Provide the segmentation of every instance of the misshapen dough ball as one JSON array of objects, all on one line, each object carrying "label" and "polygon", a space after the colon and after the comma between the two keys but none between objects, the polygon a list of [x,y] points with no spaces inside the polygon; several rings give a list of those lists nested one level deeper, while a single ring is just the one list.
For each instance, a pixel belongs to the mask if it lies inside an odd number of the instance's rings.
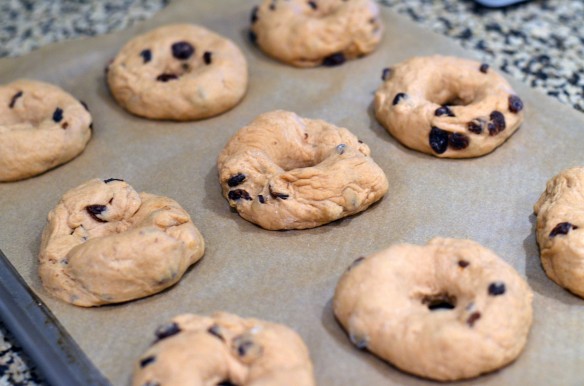
[{"label": "misshapen dough ball", "polygon": [[375,94],[375,112],[377,119],[396,139],[409,148],[439,157],[452,158],[462,158],[477,157],[489,153],[500,145],[518,129],[524,117],[523,103],[505,79],[487,65],[471,60],[453,57],[439,56],[414,57],[384,71],[382,77],[384,81]]},{"label": "misshapen dough ball", "polygon": [[179,24],[160,27],[154,30],[134,38],[125,45],[107,68],[107,80],[111,91],[117,102],[124,108],[134,114],[148,118],[184,121],[201,119],[217,115],[235,106],[243,97],[246,91],[248,78],[246,60],[239,48],[231,41],[202,27],[188,24]]},{"label": "misshapen dough ball", "polygon": [[85,148],[91,136],[92,118],[85,105],[58,87],[43,82],[28,80],[18,80],[0,87],[0,181],[14,181],[34,176],[67,162],[79,155]]},{"label": "misshapen dough ball", "polygon": [[189,386],[224,385],[253,386],[315,386],[313,370],[308,351],[301,338],[288,327],[255,319],[244,319],[228,313],[217,313],[210,317],[187,314],[178,316],[157,330],[155,342],[141,357],[135,365],[133,386],[158,385]]},{"label": "misshapen dough ball", "polygon": [[532,320],[532,291],[515,270],[491,251],[472,241],[436,238],[424,246],[399,244],[365,258],[357,259],[339,281],[333,300],[333,310],[338,320],[348,333],[352,342],[359,348],[368,350],[405,371],[423,377],[443,381],[450,381],[474,377],[497,369],[513,361],[520,353],[525,345]]},{"label": "misshapen dough ball", "polygon": [[56,207],[48,214],[48,223],[43,231],[39,260],[39,274],[44,287],[55,297],[75,305],[88,307],[111,303],[117,303],[144,297],[158,292],[178,282],[188,267],[200,259],[204,252],[204,240],[188,215],[173,199],[146,193],[138,193],[124,181],[115,179],[102,180],[93,179],[67,192]]},{"label": "misshapen dough ball", "polygon": [[219,155],[217,165],[224,196],[243,218],[269,230],[313,228],[362,211],[383,197],[388,189],[388,182],[384,173],[371,157],[369,148],[345,128],[339,128],[324,121],[302,118],[294,113],[280,110],[262,114],[251,123],[237,132]]},{"label": "misshapen dough ball", "polygon": [[584,236],[583,232],[584,219],[584,167],[576,167],[562,171],[547,183],[546,189],[542,194],[534,207],[534,211],[537,216],[537,224],[536,233],[539,246],[542,265],[548,277],[562,287],[567,289],[578,296],[584,298]]},{"label": "misshapen dough ball", "polygon": [[382,37],[383,28],[380,18],[378,5],[373,0],[315,0],[311,1],[301,0],[264,0],[262,4],[252,10],[250,38],[266,53],[277,60],[298,67],[312,67],[320,65],[331,66],[342,64],[345,60],[354,59],[370,53],[376,48]]}]

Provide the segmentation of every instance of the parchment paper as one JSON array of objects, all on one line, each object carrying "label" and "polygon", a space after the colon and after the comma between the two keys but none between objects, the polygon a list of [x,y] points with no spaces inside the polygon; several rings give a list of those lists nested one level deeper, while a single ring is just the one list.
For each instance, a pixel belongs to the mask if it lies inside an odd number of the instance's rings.
[{"label": "parchment paper", "polygon": [[[331,313],[331,299],[337,280],[352,260],[398,242],[424,243],[434,236],[471,238],[494,250],[520,272],[533,288],[535,319],[526,349],[515,363],[500,371],[462,384],[499,385],[584,385],[584,302],[548,280],[540,266],[535,238],[532,207],[550,177],[565,168],[583,164],[584,116],[511,79],[512,84],[527,105],[526,122],[502,147],[486,157],[467,160],[442,160],[403,148],[375,120],[372,113],[373,91],[379,86],[382,68],[415,55],[448,54],[472,57],[451,42],[384,9],[385,35],[380,49],[371,55],[336,68],[296,69],[268,59],[246,40],[250,9],[255,2],[177,0],[151,20],[127,31],[107,36],[49,46],[25,57],[0,61],[0,83],[24,77],[56,83],[89,104],[95,121],[94,135],[83,155],[71,162],[33,179],[0,185],[0,247],[29,284],[46,303],[105,375],[117,386],[130,383],[133,362],[151,342],[155,327],[181,312],[209,313],[221,310],[283,323],[295,328],[309,345],[319,385],[425,385],[433,383],[405,374],[364,351],[354,349]],[[183,205],[203,233],[208,247],[205,257],[175,287],[160,294],[126,304],[89,309],[78,308],[49,297],[40,284],[37,274],[37,254],[46,217],[64,192],[93,177],[125,179],[138,190],[170,196]],[[260,113],[278,108],[291,110],[309,118],[321,118],[350,129],[371,147],[373,157],[387,174],[391,188],[384,199],[362,214],[311,230],[280,232],[264,231],[233,213],[221,195],[214,161],[232,134]],[[190,123],[156,122],[135,117],[120,109],[108,93],[103,74],[103,68],[129,38],[156,26],[173,22],[196,22],[229,37],[239,45],[250,63],[250,88],[241,105],[216,118]]]}]

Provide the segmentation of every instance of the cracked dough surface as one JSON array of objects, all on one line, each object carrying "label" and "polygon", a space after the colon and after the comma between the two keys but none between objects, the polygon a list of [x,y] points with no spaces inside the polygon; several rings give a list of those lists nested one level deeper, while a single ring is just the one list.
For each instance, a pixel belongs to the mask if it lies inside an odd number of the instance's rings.
[{"label": "cracked dough surface", "polygon": [[541,262],[548,277],[562,287],[567,289],[578,296],[584,298],[584,237],[582,232],[584,224],[584,167],[575,167],[561,172],[548,182],[546,188],[535,205],[533,210],[537,216],[536,236],[540,251]]},{"label": "cracked dough surface", "polygon": [[169,198],[145,193],[137,193],[127,182],[112,179],[106,180],[93,179],[67,192],[48,216],[48,223],[43,231],[39,258],[39,274],[45,289],[55,297],[75,305],[87,307],[128,301],[157,293],[179,281],[188,267],[200,259],[204,252],[204,240],[188,215],[177,202]]},{"label": "cracked dough surface", "polygon": [[308,350],[297,333],[286,326],[254,319],[244,319],[235,315],[221,312],[208,317],[189,314],[180,315],[158,329],[156,342],[140,357],[135,366],[133,385],[213,386],[221,384],[244,386],[315,386],[313,371]]},{"label": "cracked dough surface", "polygon": [[91,136],[91,116],[87,109],[79,101],[59,87],[43,82],[22,79],[0,87],[0,181],[15,181],[37,175],[71,160],[83,152]]},{"label": "cracked dough surface", "polygon": [[279,110],[262,114],[251,123],[238,131],[230,140],[219,156],[217,162],[220,180],[224,196],[243,218],[268,230],[313,228],[362,211],[383,197],[388,189],[388,182],[383,170],[370,158],[370,148],[345,128],[339,128],[322,120],[305,119],[291,112]]},{"label": "cracked dough surface", "polygon": [[[366,349],[403,370],[423,377],[443,381],[448,381],[474,377],[497,369],[513,361],[520,353],[525,345],[532,320],[532,292],[527,284],[514,269],[491,251],[473,241],[436,238],[425,245],[398,244],[365,258],[358,258],[338,282],[333,301],[334,313],[357,347]],[[455,307],[445,307],[445,303]]]},{"label": "cracked dough surface", "polygon": [[411,58],[389,69],[384,82],[378,89],[375,95],[375,110],[376,118],[387,130],[393,136],[406,147],[439,157],[454,158],[462,158],[475,157],[490,153],[499,146],[517,130],[523,120],[524,114],[523,105],[507,81],[493,70],[476,61],[454,57],[440,56]]},{"label": "cracked dough surface", "polygon": [[323,64],[326,58],[336,54],[342,54],[342,61],[359,57],[371,53],[380,42],[383,31],[378,5],[373,0],[316,0],[311,2],[304,0],[292,0],[284,1],[264,0],[260,6],[252,11],[252,21],[251,30],[258,46],[268,55],[282,62],[299,67],[313,67]]},{"label": "cracked dough surface", "polygon": [[[188,24],[179,24],[160,27],[130,40],[121,50],[107,69],[107,80],[113,96],[120,105],[133,114],[152,119],[163,119],[183,121],[201,119],[217,115],[228,110],[238,104],[246,92],[248,77],[246,60],[239,48],[230,40],[199,26]],[[173,49],[173,44],[181,44],[180,49]],[[161,76],[165,79],[158,80]]]}]

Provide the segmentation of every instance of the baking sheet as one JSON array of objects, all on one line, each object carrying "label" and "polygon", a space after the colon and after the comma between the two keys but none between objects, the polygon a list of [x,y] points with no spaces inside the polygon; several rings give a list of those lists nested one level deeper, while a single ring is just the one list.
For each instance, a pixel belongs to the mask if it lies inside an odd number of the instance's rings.
[{"label": "baking sheet", "polygon": [[1,251],[0,252],[0,314],[1,320],[32,360],[48,384],[61,385],[109,386],[110,384],[65,330],[51,312],[34,293],[33,294]]},{"label": "baking sheet", "polygon": [[[294,69],[269,59],[246,41],[250,10],[255,2],[175,0],[156,17],[138,26],[113,35],[49,46],[24,57],[0,60],[0,83],[24,77],[54,82],[89,104],[94,118],[94,135],[84,153],[73,161],[40,176],[20,182],[0,184],[0,246],[15,267],[92,360],[115,385],[129,385],[133,362],[151,342],[155,327],[180,312],[210,313],[219,310],[284,323],[296,329],[309,345],[319,385],[425,385],[434,383],[408,375],[369,354],[355,349],[332,316],[331,300],[338,277],[357,256],[369,254],[396,242],[424,243],[434,236],[471,238],[496,251],[525,277],[534,291],[534,322],[526,349],[516,362],[502,370],[461,384],[499,385],[582,385],[584,381],[584,301],[566,292],[547,279],[540,266],[535,238],[532,207],[550,177],[567,167],[583,164],[584,116],[515,81],[510,81],[527,106],[526,120],[521,129],[493,154],[472,160],[442,160],[403,148],[375,121],[372,111],[373,93],[380,83],[381,69],[415,55],[446,54],[473,57],[453,43],[383,8],[386,32],[380,49],[371,55],[336,68]],[[187,272],[180,284],[160,294],[125,304],[89,309],[78,308],[53,299],[42,289],[36,271],[40,237],[47,215],[65,191],[95,176],[124,178],[138,190],[169,196],[183,205],[203,233],[208,247],[204,258]],[[281,232],[265,231],[237,216],[220,194],[215,159],[232,134],[261,112],[285,108],[306,117],[324,119],[349,129],[371,147],[372,155],[388,176],[391,188],[384,199],[362,214],[311,230]],[[122,110],[109,95],[103,76],[103,68],[129,38],[154,27],[173,22],[196,22],[229,37],[241,47],[250,65],[250,88],[241,105],[217,118],[188,123],[156,122],[135,117]]]}]

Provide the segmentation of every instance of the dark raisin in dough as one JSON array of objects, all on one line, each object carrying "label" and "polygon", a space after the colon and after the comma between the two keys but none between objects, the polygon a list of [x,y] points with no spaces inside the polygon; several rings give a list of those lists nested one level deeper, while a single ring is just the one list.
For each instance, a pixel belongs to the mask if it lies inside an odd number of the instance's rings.
[{"label": "dark raisin in dough", "polygon": [[173,56],[177,59],[182,60],[186,60],[190,58],[194,53],[195,52],[195,48],[189,43],[185,41],[181,41],[181,42],[174,43],[171,48]]},{"label": "dark raisin in dough", "polygon": [[429,143],[434,152],[438,154],[442,154],[447,150],[449,137],[449,132],[433,126],[429,134]]}]

